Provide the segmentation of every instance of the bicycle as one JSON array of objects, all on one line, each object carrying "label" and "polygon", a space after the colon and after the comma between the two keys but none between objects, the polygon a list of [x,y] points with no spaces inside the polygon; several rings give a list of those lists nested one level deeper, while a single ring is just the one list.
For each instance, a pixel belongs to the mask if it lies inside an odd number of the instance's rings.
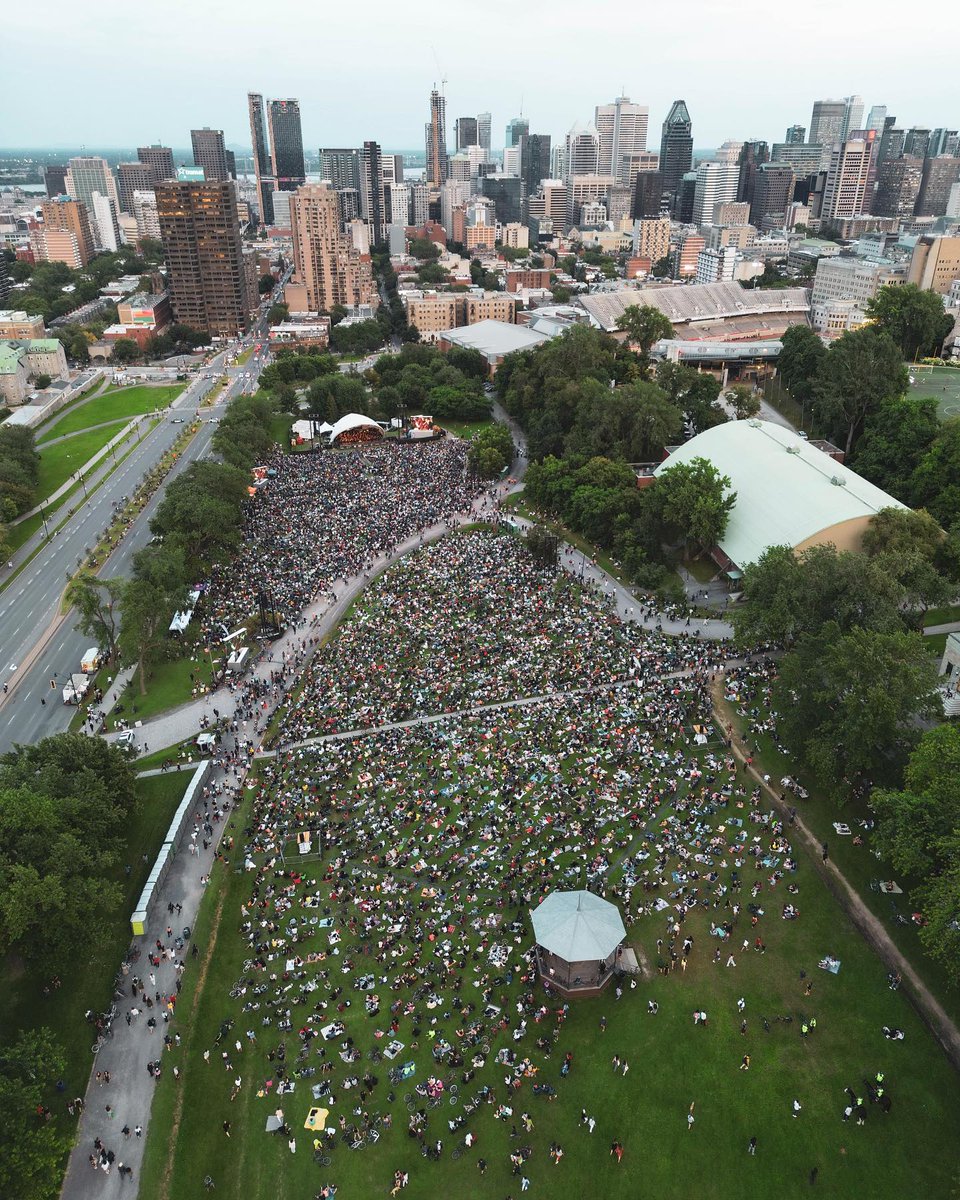
[{"label": "bicycle", "polygon": [[92,1052],[95,1056],[100,1051],[105,1043],[105,1037],[101,1034],[92,1046]]}]

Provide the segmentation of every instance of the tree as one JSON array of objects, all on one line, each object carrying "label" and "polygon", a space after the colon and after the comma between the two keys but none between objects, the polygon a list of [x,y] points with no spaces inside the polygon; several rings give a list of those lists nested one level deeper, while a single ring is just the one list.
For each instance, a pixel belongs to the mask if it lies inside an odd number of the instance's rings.
[{"label": "tree", "polygon": [[59,1122],[38,1120],[37,1110],[46,1100],[50,1081],[61,1078],[66,1068],[66,1059],[62,1048],[54,1039],[49,1029],[40,1028],[22,1032],[14,1041],[0,1047],[0,1120],[4,1133],[4,1153],[0,1157],[0,1194],[25,1200],[47,1200],[58,1193],[63,1179],[63,1161],[73,1139],[64,1131]]},{"label": "tree", "polygon": [[781,338],[782,349],[777,362],[779,375],[796,401],[806,404],[813,398],[814,385],[827,354],[826,348],[818,335],[807,326],[798,324],[789,328]]},{"label": "tree", "polygon": [[926,918],[918,934],[928,953],[943,963],[955,984],[960,982],[960,788],[956,787],[960,771],[960,726],[943,724],[925,732],[909,758],[902,790],[875,790],[869,799],[877,821],[875,838],[878,851],[890,859],[897,872],[921,881],[911,891],[911,902]]},{"label": "tree", "polygon": [[554,284],[551,289],[553,299],[556,303],[561,304],[567,303],[571,299],[572,293],[568,288],[560,284]]},{"label": "tree", "polygon": [[39,390],[43,390],[50,386],[51,380],[51,375],[44,373],[40,373],[34,377],[34,385]]},{"label": "tree", "polygon": [[943,422],[936,437],[914,470],[907,489],[912,503],[925,508],[944,526],[954,521],[960,511],[960,417],[953,417]]},{"label": "tree", "polygon": [[481,478],[490,479],[497,478],[510,466],[514,455],[514,446],[511,433],[505,425],[498,423],[480,431],[471,439],[468,455],[468,460],[471,470]]},{"label": "tree", "polygon": [[125,584],[122,595],[122,616],[119,640],[125,659],[136,664],[141,695],[146,694],[146,671],[158,658],[165,642],[169,622],[173,613],[185,603],[187,592],[187,573],[183,551],[178,546],[152,545],[136,554],[133,561],[133,575]]},{"label": "tree", "polygon": [[411,256],[421,261],[433,261],[440,257],[440,246],[426,238],[416,237],[410,240],[409,247],[409,252]]},{"label": "tree", "polygon": [[760,399],[752,389],[746,385],[738,384],[729,389],[724,396],[733,409],[737,421],[754,417],[760,412],[761,406]]},{"label": "tree", "polygon": [[884,285],[866,305],[866,314],[872,321],[875,328],[888,335],[899,348],[902,358],[909,360],[937,353],[953,325],[953,319],[945,313],[942,298],[935,292],[922,290],[916,284]]},{"label": "tree", "polygon": [[908,503],[911,498],[911,478],[940,431],[940,421],[935,398],[908,395],[889,398],[867,417],[862,435],[857,443],[852,465],[857,472],[898,499]]},{"label": "tree", "polygon": [[819,421],[844,447],[846,455],[850,456],[870,414],[876,412],[884,402],[902,395],[907,387],[907,372],[902,363],[898,348],[888,335],[869,326],[846,332],[831,345],[822,363],[814,385],[814,411]]},{"label": "tree", "polygon": [[673,337],[673,325],[667,316],[659,309],[651,305],[629,305],[617,321],[616,329],[627,333],[629,342],[639,348],[641,354],[646,358],[656,341]]},{"label": "tree", "polygon": [[924,510],[912,510],[904,508],[887,507],[878,511],[871,520],[862,540],[863,549],[869,556],[887,555],[895,557],[917,553],[930,562],[934,560],[944,536],[943,532],[934,518]]},{"label": "tree", "polygon": [[268,321],[271,326],[279,324],[287,319],[289,315],[289,307],[284,303],[274,303],[268,311],[267,317]]},{"label": "tree", "polygon": [[797,555],[788,545],[771,547],[745,569],[742,583],[743,603],[732,612],[738,635],[745,643],[770,642],[790,645],[802,636],[818,633],[826,623],[833,621],[844,634],[859,626],[884,633],[903,629],[900,607],[905,594],[882,559],[847,551],[839,551],[831,544],[810,547]]},{"label": "tree", "polygon": [[262,296],[270,294],[273,291],[276,281],[274,277],[270,272],[262,274],[258,282],[258,293]]},{"label": "tree", "polygon": [[225,558],[239,547],[242,527],[242,506],[247,497],[248,478],[243,471],[231,465],[202,460],[194,462],[168,485],[150,525],[151,531],[163,537],[166,545],[173,544],[182,548],[185,561],[202,570]]},{"label": "tree", "polygon": [[787,748],[834,798],[841,802],[888,757],[906,752],[920,736],[916,718],[932,716],[937,707],[936,668],[920,634],[900,632],[883,633],[857,627],[844,634],[835,622],[828,622],[819,632],[804,635],[793,649],[783,657],[773,691],[774,705],[778,713],[778,731]]},{"label": "tree", "polygon": [[730,513],[736,501],[736,493],[729,492],[730,478],[723,475],[706,459],[698,457],[668,468],[660,473],[652,490],[653,501],[660,521],[668,537],[683,540],[685,557],[689,559],[694,548],[708,549],[719,541],[726,529]]},{"label": "tree", "polygon": [[540,525],[533,525],[526,531],[525,540],[528,549],[535,562],[543,568],[556,571],[558,566],[559,537]]},{"label": "tree", "polygon": [[66,588],[66,601],[77,610],[79,629],[99,646],[104,648],[110,659],[116,656],[119,636],[119,605],[124,585],[121,579],[102,579],[85,569],[72,579]]},{"label": "tree", "polygon": [[113,343],[111,360],[122,364],[136,362],[140,357],[141,352],[138,344],[133,338],[119,338]]},{"label": "tree", "polygon": [[727,414],[718,402],[720,391],[719,381],[713,376],[678,363],[665,362],[658,366],[656,376],[658,384],[684,413],[693,433],[698,433],[728,421]]}]

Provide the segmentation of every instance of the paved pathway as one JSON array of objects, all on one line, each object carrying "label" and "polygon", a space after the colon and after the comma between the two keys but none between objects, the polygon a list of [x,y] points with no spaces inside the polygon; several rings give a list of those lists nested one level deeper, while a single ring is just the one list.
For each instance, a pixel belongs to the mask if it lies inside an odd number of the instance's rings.
[{"label": "paved pathway", "polygon": [[960,631],[960,620],[947,623],[924,627],[923,634],[926,636],[948,633]]}]

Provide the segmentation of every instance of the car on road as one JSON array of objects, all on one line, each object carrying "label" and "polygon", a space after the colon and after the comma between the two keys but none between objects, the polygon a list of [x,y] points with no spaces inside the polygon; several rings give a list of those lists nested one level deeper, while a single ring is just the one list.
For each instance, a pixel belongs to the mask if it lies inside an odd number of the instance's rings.
[{"label": "car on road", "polygon": [[172,423],[176,424],[185,423],[185,417],[176,417],[172,419]]}]

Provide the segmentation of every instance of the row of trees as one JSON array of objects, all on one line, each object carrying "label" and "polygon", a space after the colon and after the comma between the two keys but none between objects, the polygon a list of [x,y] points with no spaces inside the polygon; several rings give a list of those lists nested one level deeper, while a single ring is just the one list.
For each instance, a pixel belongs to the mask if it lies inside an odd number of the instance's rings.
[{"label": "row of trees", "polygon": [[26,427],[5,425],[0,428],[0,521],[7,522],[29,510],[36,502],[39,478],[40,456],[36,449],[34,432]]}]

